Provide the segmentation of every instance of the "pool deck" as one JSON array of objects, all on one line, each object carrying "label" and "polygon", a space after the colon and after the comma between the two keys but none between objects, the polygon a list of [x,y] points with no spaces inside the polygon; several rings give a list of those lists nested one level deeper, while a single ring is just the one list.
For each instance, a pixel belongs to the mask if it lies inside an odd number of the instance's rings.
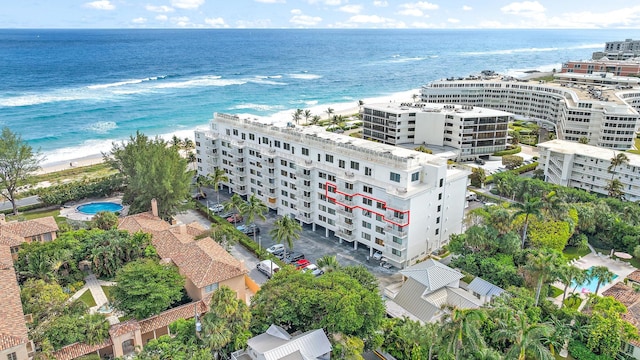
[{"label": "pool deck", "polygon": [[[615,284],[623,280],[636,269],[636,268],[626,262],[612,258],[606,255],[592,252],[576,260],[573,260],[570,264],[585,270],[595,266],[605,266],[612,272],[619,276],[611,282],[600,286],[598,293],[600,294],[611,287]],[[562,299],[562,295],[561,295],[553,299],[554,303],[560,306]],[[565,285],[559,282],[553,283],[553,285],[563,290]],[[582,297],[586,299],[586,294],[582,294],[582,289],[578,288],[575,292],[581,293]],[[571,286],[567,291],[567,296],[574,292]]]},{"label": "pool deck", "polygon": [[[122,205],[122,199],[121,195],[116,197],[87,199],[81,202],[65,205],[60,211],[60,216],[65,217],[72,220],[85,221],[90,221],[94,215],[90,215],[82,213],[77,210],[78,206],[90,203],[97,202],[111,202],[116,203]],[[122,209],[121,214],[125,214],[128,210],[128,206],[124,206],[123,211]]]}]

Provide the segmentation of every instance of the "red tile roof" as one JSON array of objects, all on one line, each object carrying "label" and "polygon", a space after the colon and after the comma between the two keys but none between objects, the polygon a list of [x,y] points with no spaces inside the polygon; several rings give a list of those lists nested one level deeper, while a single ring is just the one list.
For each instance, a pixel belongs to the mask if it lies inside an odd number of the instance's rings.
[{"label": "red tile roof", "polygon": [[0,248],[0,346],[0,351],[4,350],[29,341],[20,296],[20,289],[18,285],[9,246],[3,245]]},{"label": "red tile roof", "polygon": [[157,231],[162,231],[168,229],[171,225],[164,221],[158,217],[154,216],[151,212],[146,212],[124,217],[120,222],[118,228],[129,231],[130,233],[134,233],[140,231],[146,232]]},{"label": "red tile roof", "polygon": [[141,333],[144,334],[163,327],[167,326],[180,319],[189,319],[194,317],[196,310],[200,316],[207,311],[206,306],[200,301],[192,303],[186,304],[163,312],[157,315],[140,321],[140,325]]},{"label": "red tile roof", "polygon": [[[622,319],[626,320],[640,330],[640,293],[634,289],[619,282],[614,285],[602,293],[602,296],[610,296],[617,300],[627,307],[628,312],[621,315]],[[637,347],[640,347],[640,341],[636,340],[631,340],[630,343]]]},{"label": "red tile roof", "polygon": [[109,333],[112,338],[120,336],[124,334],[130,333],[140,329],[140,323],[134,319],[117,324],[113,325],[109,328]]},{"label": "red tile roof", "polygon": [[635,271],[628,275],[627,274],[627,279],[628,279],[635,282],[640,283],[640,270],[635,270]]},{"label": "red tile roof", "polygon": [[0,245],[6,245],[12,247],[18,246],[25,242],[25,238],[7,231],[3,231],[0,227]]},{"label": "red tile roof", "polygon": [[92,345],[87,344],[83,343],[76,343],[68,345],[53,353],[54,358],[58,360],[71,360],[79,357],[85,355],[95,352],[99,350],[113,345],[111,339],[107,339],[106,341],[100,344]]},{"label": "red tile roof", "polygon": [[55,232],[59,230],[56,220],[51,216],[41,218],[24,221],[14,222],[10,222],[2,224],[0,226],[3,232],[6,231],[24,238]]}]

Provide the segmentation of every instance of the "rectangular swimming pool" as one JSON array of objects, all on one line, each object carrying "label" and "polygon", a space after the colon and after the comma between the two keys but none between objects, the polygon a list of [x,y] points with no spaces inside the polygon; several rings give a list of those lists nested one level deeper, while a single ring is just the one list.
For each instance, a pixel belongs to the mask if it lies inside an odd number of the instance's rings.
[{"label": "rectangular swimming pool", "polygon": [[[576,290],[585,293],[594,293],[596,289],[598,282],[598,277],[592,275],[585,283],[579,284],[576,283],[574,279],[569,287],[572,289],[576,288]],[[586,271],[591,274],[593,267],[591,267]],[[600,286],[600,288],[609,283],[603,282]],[[613,281],[619,276],[614,274]]]}]

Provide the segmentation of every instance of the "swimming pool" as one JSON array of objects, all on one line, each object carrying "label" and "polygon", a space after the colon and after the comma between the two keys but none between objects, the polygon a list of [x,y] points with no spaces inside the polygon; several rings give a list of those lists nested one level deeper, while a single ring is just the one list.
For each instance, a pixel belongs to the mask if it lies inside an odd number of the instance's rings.
[{"label": "swimming pool", "polygon": [[[584,293],[588,292],[589,293],[594,293],[598,284],[598,276],[592,276],[590,282],[588,281],[582,284],[578,284],[573,280],[570,287],[572,289],[576,288],[576,291],[580,291]],[[602,289],[609,282],[604,282],[600,284],[600,289]],[[593,267],[591,267],[586,271],[591,274]],[[619,276],[614,274],[613,281]]]},{"label": "swimming pool", "polygon": [[117,212],[122,210],[123,206],[119,204],[112,202],[94,202],[92,203],[84,204],[77,207],[77,211],[89,215],[94,215],[102,211]]}]

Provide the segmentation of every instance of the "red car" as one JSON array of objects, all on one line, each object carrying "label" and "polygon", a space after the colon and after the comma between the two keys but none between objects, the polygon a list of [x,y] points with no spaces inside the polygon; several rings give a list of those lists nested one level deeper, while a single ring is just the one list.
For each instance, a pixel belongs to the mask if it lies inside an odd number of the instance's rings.
[{"label": "red car", "polygon": [[243,219],[242,215],[238,214],[234,214],[226,219],[228,222],[233,223],[237,223],[242,221]]},{"label": "red car", "polygon": [[306,259],[302,259],[297,261],[292,265],[295,265],[296,269],[297,270],[301,270],[305,268],[310,265],[310,261]]}]

